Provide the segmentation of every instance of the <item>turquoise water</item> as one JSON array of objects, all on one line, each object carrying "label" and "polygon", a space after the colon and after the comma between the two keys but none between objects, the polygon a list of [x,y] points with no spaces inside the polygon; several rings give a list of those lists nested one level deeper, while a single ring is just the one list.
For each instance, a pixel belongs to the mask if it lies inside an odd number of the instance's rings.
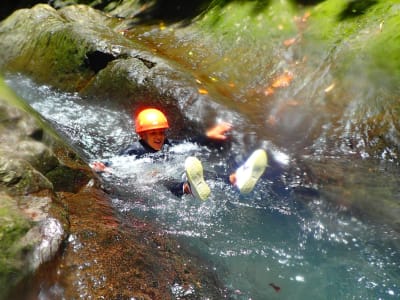
[{"label": "turquoise water", "polygon": [[108,104],[90,104],[90,99],[82,99],[79,95],[58,92],[47,86],[37,85],[23,77],[14,76],[8,78],[8,83],[55,127],[89,162],[100,158],[113,161],[113,174],[103,175],[105,186],[113,190],[112,203],[122,218],[134,214],[158,224],[196,254],[208,260],[226,287],[231,290],[233,299],[400,299],[400,236],[389,227],[370,220],[358,217],[345,208],[328,202],[317,190],[303,196],[293,191],[296,181],[287,170],[294,160],[288,155],[276,149],[269,153],[277,162],[267,170],[266,175],[249,196],[241,196],[221,179],[207,178],[213,192],[209,200],[201,203],[189,196],[175,198],[161,183],[167,178],[181,179],[184,158],[189,155],[197,155],[204,163],[204,168],[212,174],[224,166],[224,158],[215,156],[210,150],[187,142],[173,148],[168,158],[155,164],[151,159],[136,160],[129,157],[115,157],[115,153],[133,138],[131,118],[122,108]]}]

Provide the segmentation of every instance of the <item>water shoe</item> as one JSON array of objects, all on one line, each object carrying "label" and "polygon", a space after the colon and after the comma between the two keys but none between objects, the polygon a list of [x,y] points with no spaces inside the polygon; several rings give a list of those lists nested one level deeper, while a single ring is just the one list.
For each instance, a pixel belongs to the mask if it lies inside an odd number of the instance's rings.
[{"label": "water shoe", "polygon": [[261,176],[264,172],[267,166],[267,153],[262,149],[258,149],[252,153],[245,163],[238,168],[235,173],[235,181],[234,185],[238,188],[241,193],[244,194],[250,193]]},{"label": "water shoe", "polygon": [[201,162],[195,157],[188,157],[185,161],[185,171],[186,175],[190,188],[192,194],[197,198],[201,200],[206,200],[211,192],[209,187],[205,181],[203,175],[203,168]]}]

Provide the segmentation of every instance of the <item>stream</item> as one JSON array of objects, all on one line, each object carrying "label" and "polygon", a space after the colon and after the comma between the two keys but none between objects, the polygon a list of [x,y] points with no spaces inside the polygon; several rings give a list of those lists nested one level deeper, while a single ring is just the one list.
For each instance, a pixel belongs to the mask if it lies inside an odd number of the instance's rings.
[{"label": "stream", "polygon": [[[105,188],[110,194],[113,206],[122,221],[132,215],[157,224],[195,254],[209,261],[226,287],[233,291],[233,299],[398,299],[400,295],[400,245],[398,234],[391,227],[367,218],[360,218],[344,207],[333,204],[318,192],[306,195],[295,193],[281,179],[290,177],[285,168],[293,162],[291,156],[283,151],[275,150],[268,153],[275,163],[268,168],[265,175],[251,194],[244,196],[239,194],[223,181],[212,177],[206,178],[212,189],[212,196],[203,203],[190,196],[179,198],[172,195],[160,182],[167,178],[181,178],[185,156],[195,155],[203,161],[206,172],[217,172],[224,167],[224,159],[206,148],[186,142],[172,148],[168,158],[154,163],[151,158],[136,159],[116,156],[117,151],[130,143],[134,137],[131,116],[119,106],[104,102],[100,104],[75,94],[61,92],[45,85],[40,85],[21,75],[8,76],[7,83],[38,112],[43,115],[70,144],[89,162],[100,159],[112,162],[113,174],[102,174]],[[338,193],[342,192],[338,186]]]}]

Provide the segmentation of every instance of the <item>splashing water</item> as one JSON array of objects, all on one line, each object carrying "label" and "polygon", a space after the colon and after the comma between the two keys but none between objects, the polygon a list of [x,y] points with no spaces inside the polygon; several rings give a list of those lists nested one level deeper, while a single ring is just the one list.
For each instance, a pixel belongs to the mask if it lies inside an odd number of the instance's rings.
[{"label": "splashing water", "polygon": [[[184,158],[190,155],[197,155],[204,163],[204,168],[214,173],[224,163],[218,158],[212,157],[209,151],[188,142],[172,148],[167,158],[154,162],[152,158],[135,159],[128,157],[118,157],[114,154],[133,138],[131,120],[128,114],[120,109],[93,104],[76,94],[61,93],[46,86],[39,86],[24,77],[9,77],[8,82],[31,106],[45,117],[71,144],[85,155],[88,161],[104,159],[112,162],[113,173],[102,176],[106,186],[112,190],[112,203],[121,216],[132,214],[159,224],[167,232],[177,237],[182,243],[210,261],[216,272],[228,288],[232,290],[235,299],[398,299],[400,294],[400,244],[397,233],[385,226],[361,221],[353,216],[346,210],[331,206],[318,195],[307,201],[292,193],[288,186],[272,187],[274,183],[266,179],[258,183],[255,191],[247,196],[240,195],[222,180],[206,178],[213,192],[209,200],[200,202],[188,195],[181,198],[174,197],[161,183],[170,178],[179,181],[182,175]],[[290,164],[287,156],[278,152],[281,161]],[[177,294],[185,293],[177,285],[171,289]]]}]

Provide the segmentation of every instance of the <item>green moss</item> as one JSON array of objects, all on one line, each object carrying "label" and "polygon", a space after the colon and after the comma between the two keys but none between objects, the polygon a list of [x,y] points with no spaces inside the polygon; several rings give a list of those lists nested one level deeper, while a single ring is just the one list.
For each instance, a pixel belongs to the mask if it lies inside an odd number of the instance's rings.
[{"label": "green moss", "polygon": [[75,193],[79,191],[79,189],[86,184],[90,179],[89,174],[82,170],[72,169],[66,166],[60,166],[47,173],[46,176],[52,183],[56,192],[60,191],[67,192],[71,192]]},{"label": "green moss", "polygon": [[[365,52],[369,54],[377,68],[387,70],[392,73],[391,75],[400,80],[400,30],[399,32],[400,24],[400,5],[396,8],[388,5],[382,5],[382,7],[378,7],[370,13],[381,16],[379,26],[382,27],[378,30],[377,21],[375,30],[372,34],[372,37],[366,45]],[[398,80],[395,84],[399,84]]]},{"label": "green moss", "polygon": [[74,88],[80,85],[81,81],[92,76],[93,72],[85,64],[86,53],[91,50],[89,43],[84,40],[77,32],[81,31],[82,26],[87,26],[85,20],[76,20],[72,22],[47,5],[40,4],[29,10],[21,10],[16,12],[2,23],[0,34],[4,43],[0,42],[0,46],[5,54],[2,61],[0,57],[0,64],[4,64],[3,68],[7,70],[20,72],[22,69],[26,74],[34,73],[38,80],[50,82],[56,77],[60,86]]},{"label": "green moss", "polygon": [[30,105],[27,104],[18,97],[5,83],[3,78],[0,74],[0,99],[5,100],[9,103],[17,107],[26,111],[28,110],[33,113],[33,109],[28,106]]},{"label": "green moss", "polygon": [[29,105],[22,99],[15,94],[15,92],[6,85],[2,76],[0,74],[0,100],[5,101],[10,104],[26,112],[31,116],[33,116],[40,125],[40,127],[44,129],[46,133],[44,138],[47,139],[51,138],[56,141],[60,141],[60,138],[51,126],[43,120],[43,118]]},{"label": "green moss", "polygon": [[23,275],[26,271],[23,264],[23,256],[26,250],[26,246],[22,246],[19,242],[21,238],[25,235],[30,228],[30,224],[19,212],[13,199],[2,193],[0,193],[0,287],[1,285],[0,298],[4,296],[8,288],[15,284]]},{"label": "green moss", "polygon": [[368,54],[377,62],[381,65],[386,68],[395,63],[397,70],[400,65],[400,55],[398,50],[400,39],[400,34],[398,29],[400,25],[400,6],[395,4],[399,1],[358,1],[365,2],[363,8],[358,11],[354,8],[354,16],[348,16],[349,5],[353,2],[332,0],[328,0],[323,2],[315,7],[312,11],[308,27],[304,35],[311,45],[323,46],[320,51],[325,51],[330,48],[340,47],[342,45],[347,45],[346,49],[358,55]]},{"label": "green moss", "polygon": [[295,32],[296,28],[292,18],[299,12],[289,1],[279,1],[275,0],[266,5],[261,5],[259,1],[234,1],[224,6],[216,5],[204,14],[204,17],[199,20],[198,24],[202,30],[213,33],[216,36],[224,36],[227,43],[238,38],[239,34],[243,38],[243,42],[246,43],[246,36],[261,41],[267,41],[271,38],[289,36]]},{"label": "green moss", "polygon": [[[86,53],[89,47],[76,38],[74,34],[75,27],[70,24],[57,24],[47,31],[42,31],[41,35],[36,38],[32,39],[32,44],[27,51],[23,52],[21,56],[14,60],[10,66],[11,69],[19,70],[24,68],[27,73],[32,72],[42,80],[47,82],[52,80],[56,76],[60,82],[65,82],[74,83],[75,87],[79,85],[79,79],[93,73],[85,65]],[[43,68],[44,64],[48,67]]]},{"label": "green moss", "polygon": [[123,17],[129,17],[134,15],[139,11],[143,4],[140,1],[136,0],[121,0],[119,1],[113,1],[108,4],[104,9],[104,11],[112,11],[113,14],[116,15]]},{"label": "green moss", "polygon": [[367,22],[371,20],[371,12],[376,5],[382,5],[375,1],[359,1],[364,3],[363,9],[356,10],[356,8],[352,9],[351,6],[353,2],[352,1],[332,0],[327,0],[316,6],[312,9],[307,32],[309,38],[313,36],[315,40],[321,40],[327,42],[337,41],[335,40],[340,37],[344,39],[356,32]]}]

